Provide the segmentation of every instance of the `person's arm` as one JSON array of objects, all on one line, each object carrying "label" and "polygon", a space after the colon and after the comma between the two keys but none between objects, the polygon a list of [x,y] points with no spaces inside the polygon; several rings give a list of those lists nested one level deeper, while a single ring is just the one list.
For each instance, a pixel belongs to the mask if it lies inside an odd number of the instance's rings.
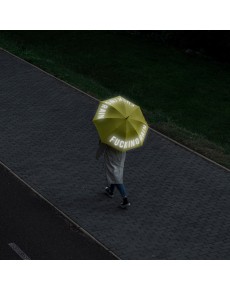
[{"label": "person's arm", "polygon": [[106,148],[106,145],[102,143],[100,142],[102,141],[99,141],[99,145],[96,153],[96,159],[98,160],[104,152]]}]

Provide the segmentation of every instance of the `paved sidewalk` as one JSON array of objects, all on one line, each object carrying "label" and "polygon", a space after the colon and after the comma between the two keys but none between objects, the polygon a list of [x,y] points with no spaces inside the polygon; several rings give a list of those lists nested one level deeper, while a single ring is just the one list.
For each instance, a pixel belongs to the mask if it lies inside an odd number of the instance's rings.
[{"label": "paved sidewalk", "polygon": [[230,259],[230,172],[210,162],[156,133],[150,130],[144,147],[127,153],[124,177],[132,205],[129,210],[119,210],[120,197],[118,193],[114,199],[107,198],[102,192],[105,182],[103,161],[96,162],[95,156],[98,140],[92,121],[98,102],[93,99],[23,61],[5,52],[0,50],[0,160],[36,190],[122,259]]}]

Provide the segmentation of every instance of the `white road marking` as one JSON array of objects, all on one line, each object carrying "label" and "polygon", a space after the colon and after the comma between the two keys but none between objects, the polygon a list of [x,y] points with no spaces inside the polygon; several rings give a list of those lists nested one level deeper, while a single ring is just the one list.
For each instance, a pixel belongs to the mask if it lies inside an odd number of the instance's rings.
[{"label": "white road marking", "polygon": [[12,249],[13,250],[24,260],[31,260],[18,246],[14,243],[10,243],[8,244]]}]

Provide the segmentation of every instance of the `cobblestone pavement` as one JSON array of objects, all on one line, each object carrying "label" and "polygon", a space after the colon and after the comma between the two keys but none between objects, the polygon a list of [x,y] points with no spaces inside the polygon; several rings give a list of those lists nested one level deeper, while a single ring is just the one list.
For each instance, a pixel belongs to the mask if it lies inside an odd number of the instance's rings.
[{"label": "cobblestone pavement", "polygon": [[0,160],[19,176],[103,244],[123,259],[230,259],[230,172],[184,148],[153,131],[149,131],[144,147],[127,153],[124,178],[132,206],[127,210],[119,209],[120,197],[118,192],[113,200],[108,198],[102,193],[105,183],[103,160],[96,161],[95,154],[98,142],[97,133],[91,120],[99,103],[92,98],[45,73],[31,65],[5,52],[0,50]]}]

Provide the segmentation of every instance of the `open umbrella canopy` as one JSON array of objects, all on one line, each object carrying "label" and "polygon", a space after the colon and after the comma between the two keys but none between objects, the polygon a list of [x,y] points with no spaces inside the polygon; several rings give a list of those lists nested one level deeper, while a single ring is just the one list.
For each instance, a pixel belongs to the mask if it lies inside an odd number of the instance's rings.
[{"label": "open umbrella canopy", "polygon": [[124,98],[120,96],[103,101],[101,101],[94,117],[93,120],[101,140],[101,142],[107,144],[112,147],[120,151],[125,151],[136,148],[142,146],[148,129],[148,125],[141,111],[140,107],[136,105]]}]

